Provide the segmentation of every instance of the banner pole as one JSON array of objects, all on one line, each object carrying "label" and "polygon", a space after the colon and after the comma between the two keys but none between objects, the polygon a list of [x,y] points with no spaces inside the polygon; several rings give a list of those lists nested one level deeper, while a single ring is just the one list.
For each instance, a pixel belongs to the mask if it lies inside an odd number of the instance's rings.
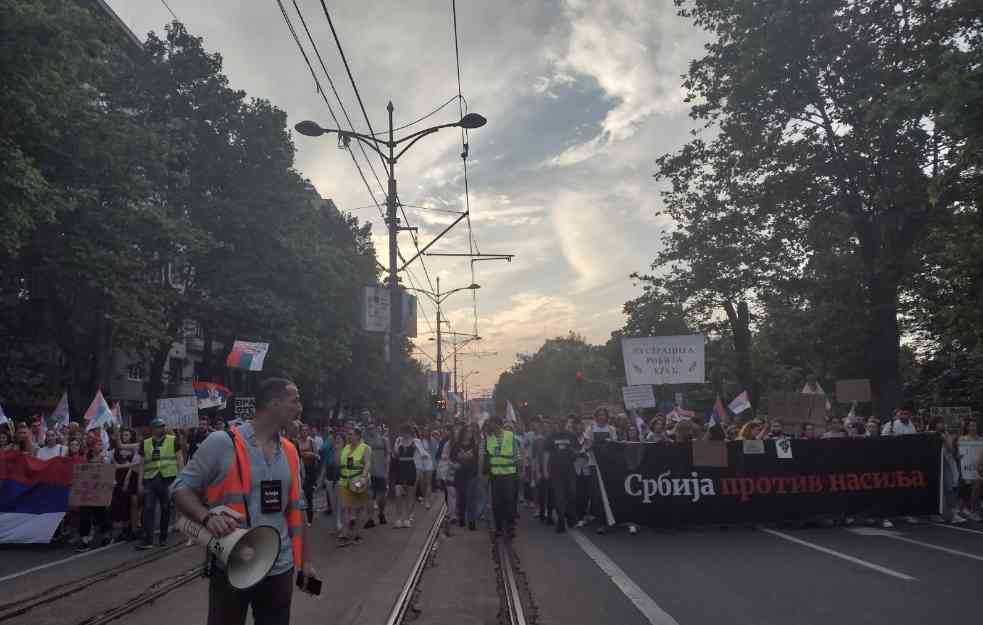
[{"label": "banner pole", "polygon": [[596,460],[593,450],[589,452],[591,462],[592,461],[597,472],[597,477],[607,524],[609,526],[614,526],[616,523],[612,512],[610,506],[604,483],[602,477],[600,467]]}]

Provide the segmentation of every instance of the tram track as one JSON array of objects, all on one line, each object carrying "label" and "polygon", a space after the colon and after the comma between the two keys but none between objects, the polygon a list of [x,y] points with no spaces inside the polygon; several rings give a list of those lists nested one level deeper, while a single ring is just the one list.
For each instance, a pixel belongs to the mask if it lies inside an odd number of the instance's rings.
[{"label": "tram track", "polygon": [[523,602],[522,581],[511,541],[498,539],[496,543],[497,560],[499,571],[499,582],[502,601],[501,616],[503,621],[508,625],[530,625],[533,621],[527,618],[527,610]]},{"label": "tram track", "polygon": [[397,598],[385,625],[403,625],[408,622],[408,617],[414,613],[414,605],[415,596],[421,582],[425,568],[436,548],[440,533],[448,514],[446,503],[442,503],[441,508],[437,514],[412,569]]},{"label": "tram track", "polygon": [[104,625],[121,618],[154,601],[161,597],[187,585],[202,577],[203,566],[199,565],[184,572],[156,582],[139,595],[128,599],[122,603],[108,609],[97,615],[79,621],[76,625]]},{"label": "tram track", "polygon": [[35,609],[44,606],[53,604],[60,600],[86,590],[95,585],[114,578],[177,553],[185,549],[186,545],[182,542],[149,554],[141,558],[99,571],[90,575],[54,586],[29,596],[5,603],[0,605],[0,622],[4,622],[29,613]]}]

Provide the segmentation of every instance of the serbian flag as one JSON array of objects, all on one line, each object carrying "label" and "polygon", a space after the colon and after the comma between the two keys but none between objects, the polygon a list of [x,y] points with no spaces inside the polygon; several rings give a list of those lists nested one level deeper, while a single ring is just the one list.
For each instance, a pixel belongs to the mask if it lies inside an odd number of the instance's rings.
[{"label": "serbian flag", "polygon": [[218,383],[198,381],[193,383],[194,392],[197,402],[198,408],[201,409],[216,407],[224,408],[229,397],[233,394],[231,390]]},{"label": "serbian flag", "polygon": [[745,390],[732,400],[728,407],[735,414],[739,414],[751,408],[751,404],[746,390]]},{"label": "serbian flag", "polygon": [[226,364],[230,368],[234,368],[243,369],[251,371],[261,371],[263,368],[264,361],[269,349],[269,343],[240,341],[236,340],[230,353],[227,358]]},{"label": "serbian flag", "polygon": [[719,395],[716,398],[713,409],[710,416],[708,427],[712,427],[716,425],[720,425],[726,421],[727,415],[726,410]]},{"label": "serbian flag", "polygon": [[73,475],[73,467],[78,460],[66,457],[58,457],[45,461],[36,459],[16,451],[0,453],[0,543],[49,543],[67,510]]}]

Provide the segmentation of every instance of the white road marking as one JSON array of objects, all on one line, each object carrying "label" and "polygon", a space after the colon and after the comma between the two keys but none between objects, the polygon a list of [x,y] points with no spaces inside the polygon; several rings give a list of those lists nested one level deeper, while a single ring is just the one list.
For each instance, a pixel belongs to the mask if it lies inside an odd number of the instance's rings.
[{"label": "white road marking", "polygon": [[932,525],[949,529],[959,531],[983,535],[983,531],[974,529],[942,523],[933,523]]},{"label": "white road marking", "polygon": [[109,545],[97,548],[59,560],[51,562],[17,572],[0,578],[0,583],[32,573],[56,566],[82,558],[97,554],[121,545],[126,544],[122,542],[116,542]]},{"label": "white road marking", "polygon": [[646,593],[611,559],[590,541],[581,531],[571,530],[570,534],[580,547],[636,607],[652,625],[679,625],[677,621],[665,611]]},{"label": "white road marking", "polygon": [[901,580],[908,581],[917,581],[916,578],[883,566],[831,549],[809,542],[779,531],[762,527],[757,528],[761,531],[794,543],[853,563]]}]

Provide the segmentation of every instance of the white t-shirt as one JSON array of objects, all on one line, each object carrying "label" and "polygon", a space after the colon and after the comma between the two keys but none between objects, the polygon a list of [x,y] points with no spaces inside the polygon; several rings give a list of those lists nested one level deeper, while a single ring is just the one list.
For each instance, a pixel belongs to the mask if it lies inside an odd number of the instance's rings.
[{"label": "white t-shirt", "polygon": [[[600,426],[595,423],[585,432],[586,438],[592,444],[595,439],[603,441],[618,441],[617,430],[610,425]],[[592,452],[588,455],[590,459],[589,466],[593,467],[597,465]]]},{"label": "white t-shirt", "polygon": [[910,419],[907,424],[903,423],[900,419],[896,419],[892,422],[887,423],[882,431],[882,435],[897,435],[916,434],[917,432],[913,423]]},{"label": "white t-shirt", "polygon": [[35,457],[41,460],[48,460],[52,458],[63,456],[67,454],[67,448],[63,445],[56,445],[52,447],[39,447],[35,454]]}]

